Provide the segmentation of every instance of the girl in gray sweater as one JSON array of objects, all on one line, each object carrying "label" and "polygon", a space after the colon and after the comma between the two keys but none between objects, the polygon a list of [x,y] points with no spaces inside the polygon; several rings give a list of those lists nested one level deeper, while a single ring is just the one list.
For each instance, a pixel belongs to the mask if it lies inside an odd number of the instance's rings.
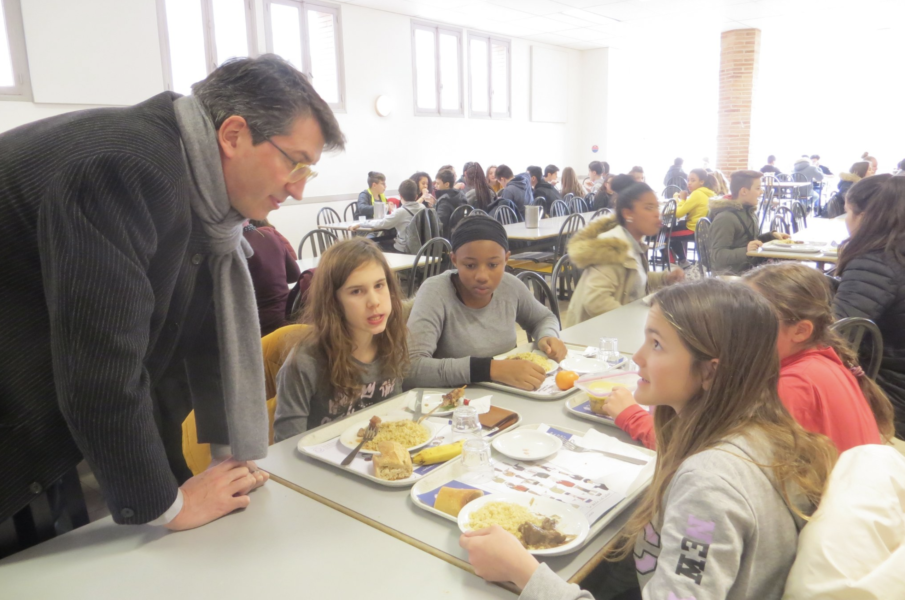
[{"label": "girl in gray sweater", "polygon": [[458,269],[427,279],[419,290],[409,320],[409,350],[412,366],[406,381],[406,387],[452,387],[476,382],[494,381],[529,390],[537,389],[546,377],[545,370],[533,362],[518,360],[492,360],[493,356],[512,350],[517,344],[514,324],[518,323],[537,341],[536,346],[557,362],[566,357],[566,348],[559,338],[559,324],[555,315],[536,300],[523,283],[504,271],[509,255],[507,233],[500,223],[486,216],[470,216],[463,219],[452,234],[452,263]]},{"label": "girl in gray sweater", "polygon": [[[767,301],[746,286],[710,279],[665,289],[657,294],[646,324],[645,345],[634,355],[641,377],[635,397],[640,404],[656,405],[655,426],[659,456],[652,483],[622,534],[607,547],[608,559],[619,559],[632,552],[644,599],[692,598],[696,600],[780,599],[796,553],[798,532],[819,501],[836,456],[834,446],[826,437],[803,430],[784,409],[777,395],[779,367],[776,351],[776,316]],[[494,581],[511,581],[523,589],[522,600],[591,599],[591,595],[557,577],[546,565],[539,565],[514,537],[496,526],[461,536],[460,543],[467,551],[477,574]]]}]

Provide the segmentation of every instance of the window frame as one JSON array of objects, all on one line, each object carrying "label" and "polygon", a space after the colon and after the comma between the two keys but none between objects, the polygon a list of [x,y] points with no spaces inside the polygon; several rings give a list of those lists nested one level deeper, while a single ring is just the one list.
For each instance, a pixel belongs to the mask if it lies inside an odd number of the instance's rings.
[{"label": "window frame", "polygon": [[15,85],[0,87],[0,101],[33,101],[33,93],[31,85],[20,0],[0,0],[0,11],[3,11],[7,37],[10,48],[10,55]]},{"label": "window frame", "polygon": [[[216,53],[216,38],[214,29],[213,6],[213,0],[181,0],[200,2],[202,15],[202,31],[204,38],[205,60],[208,75],[217,68],[218,64]],[[172,65],[171,58],[165,0],[157,0],[158,24],[165,90],[173,91]],[[242,0],[245,11],[248,57],[258,56],[255,15],[255,0]]]},{"label": "window frame", "polygon": [[[412,19],[411,26],[413,89],[413,102],[414,114],[418,116],[465,117],[464,102],[464,84],[463,47],[464,33],[463,29]],[[427,109],[419,108],[417,95],[418,87],[418,80],[417,59],[415,41],[415,33],[418,29],[432,32],[434,36],[435,81],[436,109]],[[440,33],[455,36],[457,41],[458,75],[458,109],[443,109],[441,101],[442,97],[442,81],[440,53]]]},{"label": "window frame", "polygon": [[[511,119],[512,111],[512,95],[511,91],[512,71],[511,65],[512,59],[512,51],[511,40],[489,34],[468,30],[468,60],[469,82],[469,117],[484,119]],[[483,40],[487,46],[487,71],[488,75],[487,88],[488,92],[486,112],[481,111],[477,112],[472,109],[473,100],[472,95],[473,86],[471,40]],[[507,76],[505,84],[507,93],[507,112],[493,112],[494,79],[493,66],[493,54],[492,50],[494,44],[506,47],[506,56]]]},{"label": "window frame", "polygon": [[310,2],[303,0],[263,0],[263,8],[266,52],[273,53],[273,37],[270,5],[276,4],[294,7],[299,9],[300,20],[299,25],[302,50],[302,59],[303,71],[308,78],[313,81],[311,58],[310,37],[308,31],[308,10],[316,10],[320,12],[332,13],[334,17],[334,45],[337,68],[337,81],[339,101],[334,103],[327,103],[333,111],[345,112],[346,97],[341,8],[337,5],[319,2]]}]

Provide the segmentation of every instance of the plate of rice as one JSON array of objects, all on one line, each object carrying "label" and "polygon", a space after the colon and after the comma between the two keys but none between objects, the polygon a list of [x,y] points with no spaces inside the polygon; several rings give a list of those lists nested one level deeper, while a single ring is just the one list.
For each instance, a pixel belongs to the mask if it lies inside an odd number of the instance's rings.
[{"label": "plate of rice", "polygon": [[[419,424],[412,421],[409,413],[401,413],[397,415],[388,415],[381,418],[377,436],[361,448],[360,453],[365,454],[378,454],[378,445],[381,440],[395,441],[411,451],[421,448],[431,442],[437,434],[445,425],[428,419]],[[368,427],[369,420],[360,420],[349,426],[342,434],[339,439],[341,444],[351,450],[357,447],[361,440],[360,432]]]},{"label": "plate of rice", "polygon": [[[572,506],[554,499],[520,492],[498,492],[487,494],[468,503],[459,511],[458,524],[462,532],[478,530],[497,524],[516,537],[530,553],[539,556],[553,556],[566,554],[582,546],[589,533],[590,523],[584,514]],[[535,546],[528,543],[545,534],[552,539],[552,548],[543,543]]]},{"label": "plate of rice", "polygon": [[546,374],[550,375],[559,369],[559,364],[546,356],[543,352],[536,350],[529,352],[523,352],[511,354],[505,358],[508,360],[527,360],[535,363],[545,369]]}]

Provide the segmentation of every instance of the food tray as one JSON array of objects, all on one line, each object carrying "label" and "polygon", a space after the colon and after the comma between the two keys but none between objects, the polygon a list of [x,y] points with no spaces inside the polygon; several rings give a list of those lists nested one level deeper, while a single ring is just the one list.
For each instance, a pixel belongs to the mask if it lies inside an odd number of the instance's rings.
[{"label": "food tray", "polygon": [[[343,419],[337,420],[307,432],[298,440],[297,449],[299,453],[339,469],[388,487],[409,487],[429,473],[447,464],[458,461],[458,457],[447,462],[431,465],[415,466],[412,476],[402,480],[390,481],[375,477],[372,473],[372,455],[358,455],[349,466],[343,466],[338,463],[350,452],[338,442],[341,435],[354,421],[370,419],[373,415],[382,416],[393,413],[410,412],[409,408],[420,390],[426,393],[447,393],[450,389],[426,388],[418,388],[396,396],[357,412]],[[449,434],[449,427],[444,427],[426,448],[445,443],[444,438]],[[428,419],[449,425],[449,417],[428,417]],[[515,423],[501,431],[509,431],[521,422],[521,414]],[[333,441],[335,448],[326,444]]]},{"label": "food tray", "polygon": [[[607,416],[599,415],[590,410],[589,401],[586,395],[576,395],[566,400],[564,404],[564,410],[568,413],[580,418],[612,427],[617,427],[614,419]],[[649,408],[642,405],[640,406],[649,411]]]},{"label": "food tray", "polygon": [[[421,496],[432,492],[465,474],[466,470],[460,459],[444,463],[443,467],[421,477],[412,487],[410,493],[411,500],[418,508],[434,514],[449,521],[458,527],[457,519],[434,508],[432,504],[428,504],[422,501]],[[572,549],[569,553],[578,551],[585,546],[601,532],[644,492],[649,485],[654,471],[654,461],[648,464],[646,476],[638,480],[626,496],[598,520],[591,524],[590,533],[581,545]],[[587,432],[557,425],[551,427],[563,433],[582,436]],[[637,450],[656,457],[656,452],[639,446]],[[540,424],[526,424],[519,428],[538,429]],[[497,458],[500,456],[494,449],[492,457]],[[455,484],[450,487],[463,487]]]},{"label": "food tray", "polygon": [[[528,391],[502,384],[493,382],[482,382],[473,385],[502,391],[522,396],[536,400],[549,401],[561,400],[579,391],[575,388],[564,391],[560,390],[554,386],[554,393],[544,393],[537,391]],[[495,360],[504,359],[513,354],[524,352],[530,352],[534,347],[533,343],[528,343],[521,345],[510,351],[494,357]],[[567,350],[582,353],[587,349],[586,345],[571,344],[565,343]],[[547,377],[547,382],[551,381],[555,376],[558,371],[558,369]]]},{"label": "food tray", "polygon": [[791,244],[781,243],[777,240],[772,240],[763,245],[764,251],[777,252],[802,253],[807,254],[820,254],[825,248],[827,244],[809,243],[795,243]]}]

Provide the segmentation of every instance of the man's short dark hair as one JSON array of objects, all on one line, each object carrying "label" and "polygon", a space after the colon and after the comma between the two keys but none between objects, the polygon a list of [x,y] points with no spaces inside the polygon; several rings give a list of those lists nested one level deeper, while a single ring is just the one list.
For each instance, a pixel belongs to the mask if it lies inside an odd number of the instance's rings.
[{"label": "man's short dark hair", "polygon": [[674,166],[680,167],[682,166],[684,162],[682,158],[676,158],[674,161]]},{"label": "man's short dark hair", "polygon": [[539,166],[531,166],[527,167],[526,171],[528,172],[530,176],[535,178],[538,182],[542,180],[543,176],[542,172]]},{"label": "man's short dark hair", "polygon": [[774,155],[769,155],[767,160],[768,164],[775,162],[776,158]]},{"label": "man's short dark hair", "polygon": [[732,173],[730,177],[730,192],[733,199],[737,199],[742,189],[751,189],[755,180],[760,180],[763,174],[761,172],[752,170],[740,170]]},{"label": "man's short dark hair", "polygon": [[589,171],[595,172],[599,175],[604,175],[604,169],[600,161],[591,161],[588,166]]},{"label": "man's short dark hair", "polygon": [[418,188],[414,181],[407,179],[402,182],[399,186],[399,193],[403,201],[409,203],[414,202],[416,199]]},{"label": "man's short dark hair", "polygon": [[820,156],[816,154],[810,156],[810,159],[813,160],[815,159],[820,160]]},{"label": "man's short dark hair", "polygon": [[501,178],[508,179],[512,179],[514,175],[511,169],[506,165],[499,165],[496,169],[495,176],[496,174],[497,179]]},{"label": "man's short dark hair", "polygon": [[550,164],[544,168],[544,172],[543,173],[544,177],[549,176],[547,175],[558,173],[560,170],[556,165]]},{"label": "man's short dark hair", "polygon": [[442,182],[451,186],[455,184],[455,176],[454,172],[450,169],[441,169],[437,174],[436,179]]},{"label": "man's short dark hair", "polygon": [[319,124],[327,150],[344,150],[345,138],[333,113],[327,104],[317,93],[307,78],[287,61],[274,54],[265,54],[255,58],[236,58],[228,60],[202,80],[192,85],[192,91],[207,111],[216,130],[231,116],[238,115],[245,119],[251,132],[253,143],[257,145],[271,137],[289,134],[296,119],[300,117],[313,117]]}]

